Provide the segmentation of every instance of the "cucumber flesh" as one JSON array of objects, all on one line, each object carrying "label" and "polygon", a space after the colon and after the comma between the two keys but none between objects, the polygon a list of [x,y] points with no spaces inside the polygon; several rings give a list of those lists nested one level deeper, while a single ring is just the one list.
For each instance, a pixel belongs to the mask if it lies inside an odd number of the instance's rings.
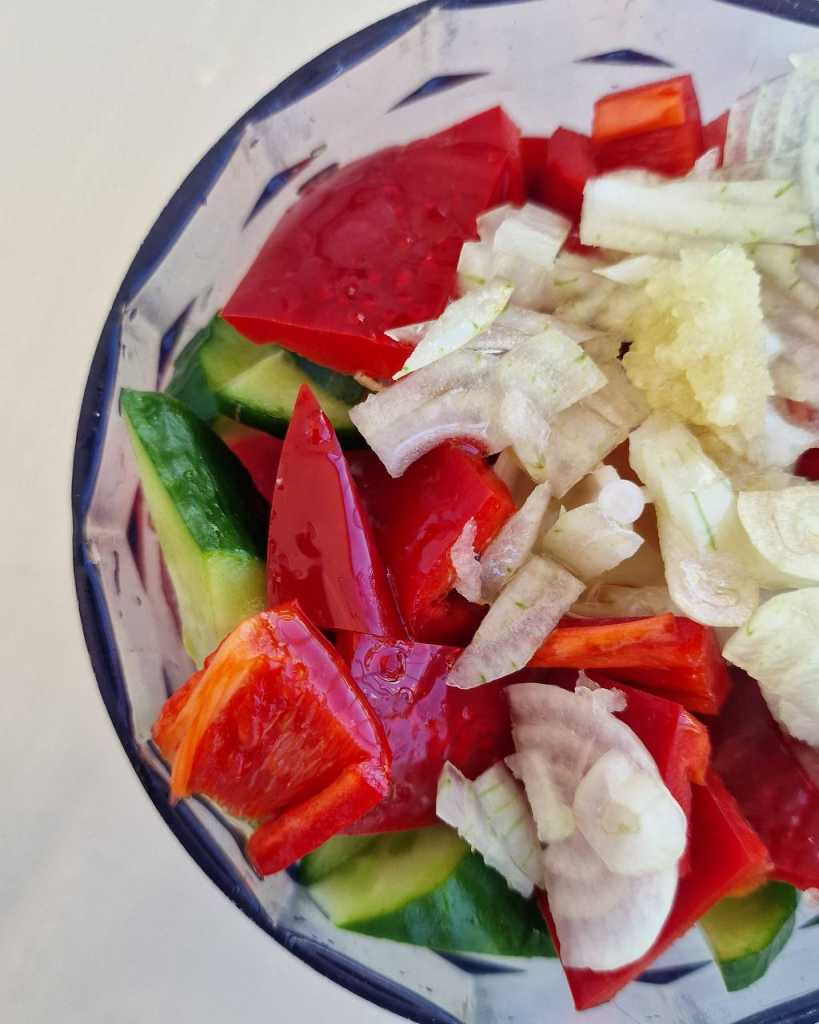
[{"label": "cucumber flesh", "polygon": [[177,359],[173,376],[167,391],[185,404],[202,419],[210,423],[220,414],[265,431],[282,436],[286,431],[297,394],[302,384],[308,384],[342,440],[360,439],[349,418],[349,408],[366,398],[366,392],[351,378],[320,367],[273,344],[257,345],[247,340],[230,325],[217,317],[193,338]]},{"label": "cucumber flesh", "polygon": [[375,837],[366,835],[358,836],[339,835],[332,838],[316,850],[306,856],[301,862],[298,869],[299,881],[308,886],[313,885],[328,876],[348,861],[362,852],[375,841]]},{"label": "cucumber flesh", "polygon": [[727,990],[734,991],[745,988],[761,978],[785,946],[793,931],[798,900],[797,890],[785,883],[770,882],[744,897],[723,899],[704,916],[700,923],[722,974]]},{"label": "cucumber flesh", "polygon": [[336,925],[365,934],[431,948],[441,951],[523,956],[555,955],[546,927],[534,904],[510,890],[500,875],[484,863],[453,831],[443,825],[372,837],[372,843],[310,888],[311,895]]},{"label": "cucumber flesh", "polygon": [[198,665],[241,620],[265,608],[264,534],[266,519],[265,506],[241,464],[219,438],[183,405],[167,395],[124,390],[120,400],[134,451],[142,488],[178,601],[184,647]]}]

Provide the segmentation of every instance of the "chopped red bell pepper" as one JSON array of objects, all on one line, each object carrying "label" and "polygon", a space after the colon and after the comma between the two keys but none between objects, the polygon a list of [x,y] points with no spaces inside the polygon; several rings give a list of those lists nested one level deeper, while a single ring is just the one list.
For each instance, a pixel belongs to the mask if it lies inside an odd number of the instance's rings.
[{"label": "chopped red bell pepper", "polygon": [[544,201],[541,192],[542,180],[547,160],[549,141],[548,137],[524,136],[521,140],[521,152],[525,185],[528,199],[540,202]]},{"label": "chopped red bell pepper", "polygon": [[540,194],[542,202],[575,220],[579,219],[582,206],[584,189],[588,179],[598,174],[591,139],[583,134],[560,126],[549,139],[547,155],[540,184]]},{"label": "chopped red bell pepper", "polygon": [[295,602],[257,614],[239,625],[182,688],[166,702],[154,726],[152,735],[164,758],[171,762],[171,794],[174,801],[196,792],[206,795],[231,813],[263,822],[248,842],[248,855],[263,875],[278,871],[318,846],[376,804],[389,789],[390,751],[381,725],[335,651],[309,621]]},{"label": "chopped red bell pepper", "polygon": [[339,169],[313,184],[283,216],[223,311],[224,318],[249,339],[258,343],[275,342],[320,364],[345,373],[362,372],[376,379],[388,379],[402,366],[412,347],[387,337],[386,329],[438,317],[456,290],[456,268],[463,240],[474,236],[477,214],[499,202],[523,198],[518,129],[498,107],[426,140],[383,150]]},{"label": "chopped red bell pepper", "polygon": [[447,145],[467,143],[493,147],[504,153],[507,161],[505,173],[499,181],[497,202],[523,203],[526,197],[521,133],[519,128],[499,105],[477,114],[413,145],[425,145],[430,144]]},{"label": "chopped red bell pepper", "polygon": [[612,620],[563,620],[536,652],[529,664],[536,667],[563,667],[604,670],[616,678],[644,685],[681,704],[689,710],[707,714],[717,714],[730,690],[730,677],[713,630],[687,619],[669,614],[644,618]]},{"label": "chopped red bell pepper", "polygon": [[271,508],[267,558],[268,601],[272,605],[296,598],[314,623],[324,629],[358,630],[391,637],[406,636],[374,537],[354,479],[330,422],[307,386],[301,386],[284,442]]},{"label": "chopped red bell pepper", "polygon": [[460,652],[457,648],[383,639],[362,634],[342,633],[337,638],[337,649],[350,668],[350,673],[384,727],[392,756],[392,780],[389,794],[367,814],[355,822],[347,831],[354,833],[370,833],[417,828],[435,823],[436,788],[443,765],[448,760],[472,779],[513,751],[508,703],[502,691],[509,680],[499,681],[470,690],[459,690],[446,685],[446,676]]},{"label": "chopped red bell pepper", "polygon": [[725,112],[710,122],[703,126],[703,150],[704,152],[715,148],[719,150],[719,157],[718,166],[722,166],[724,157],[724,153],[729,117],[729,110]]},{"label": "chopped red bell pepper", "polygon": [[215,429],[247,470],[260,494],[269,502],[271,501],[283,444],[282,439],[237,422],[225,420],[217,422]]},{"label": "chopped red bell pepper", "polygon": [[714,750],[714,767],[768,848],[773,862],[772,876],[802,889],[819,886],[819,777],[811,768],[809,748],[785,735],[774,721],[756,683],[738,672],[738,678],[732,695],[721,715],[711,727]]},{"label": "chopped red bell pepper", "polygon": [[703,151],[703,133],[697,97],[691,77],[687,75],[607,95],[595,104],[595,116],[592,136],[595,159],[601,171],[629,167],[643,168],[668,175],[680,175],[688,172]]},{"label": "chopped red bell pepper", "polygon": [[[657,942],[645,956],[635,963],[612,972],[597,972],[585,969],[566,968],[565,973],[577,1009],[582,1010],[607,1002],[631,981],[636,978],[674,942],[691,928],[720,899],[745,887],[751,881],[763,877],[769,865],[767,851],[759,838],[737,808],[736,804],[715,774],[710,772],[707,785],[694,787],[690,826],[691,870],[680,881],[674,905]],[[539,894],[538,901],[548,925],[558,953],[559,945],[545,895]]]},{"label": "chopped red bell pepper", "polygon": [[377,542],[391,577],[401,611],[412,638],[428,643],[467,644],[487,609],[469,603],[452,590],[455,575],[450,550],[471,518],[476,522],[475,550],[481,552],[515,510],[509,491],[472,445],[453,442],[441,445],[413,463],[400,478],[392,479],[372,452],[351,455],[351,464],[376,533]]},{"label": "chopped red bell pepper", "polygon": [[811,481],[819,481],[819,448],[813,448],[803,453],[797,461],[795,468],[795,474]]}]

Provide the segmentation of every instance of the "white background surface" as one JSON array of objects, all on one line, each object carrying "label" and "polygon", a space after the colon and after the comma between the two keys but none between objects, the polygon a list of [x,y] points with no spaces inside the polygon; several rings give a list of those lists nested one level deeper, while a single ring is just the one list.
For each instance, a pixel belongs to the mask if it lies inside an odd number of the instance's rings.
[{"label": "white background surface", "polygon": [[90,358],[111,300],[142,238],[185,174],[233,121],[288,73],[345,35],[405,5],[394,0],[6,0],[0,4],[0,286],[3,368],[0,374],[0,664],[0,1019],[6,1024],[214,1024],[265,1021],[369,1024],[394,1019],[326,981],[279,948],[238,911],[200,871],[155,812],[126,759],[100,700],[84,647],[76,610],[70,560],[69,479],[76,418]]}]

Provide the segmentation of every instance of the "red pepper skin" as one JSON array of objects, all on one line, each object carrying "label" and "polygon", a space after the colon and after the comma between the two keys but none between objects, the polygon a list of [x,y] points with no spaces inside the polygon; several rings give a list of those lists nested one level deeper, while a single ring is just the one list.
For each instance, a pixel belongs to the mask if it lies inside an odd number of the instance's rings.
[{"label": "red pepper skin", "polygon": [[267,558],[268,599],[271,606],[289,600],[297,599],[311,620],[322,629],[358,630],[391,637],[406,637],[358,489],[334,431],[308,386],[301,386],[284,443],[271,508]]},{"label": "red pepper skin", "polygon": [[722,714],[712,726],[715,769],[769,849],[773,864],[772,876],[802,889],[819,886],[819,774],[813,770],[811,762],[817,756],[809,748],[785,735],[774,721],[755,682],[738,672],[734,691]]},{"label": "red pepper skin", "polygon": [[540,184],[540,194],[543,202],[574,220],[579,220],[583,199],[583,193],[587,180],[599,174],[590,137],[560,126],[549,139],[547,156]]},{"label": "red pepper skin", "polygon": [[228,446],[239,459],[249,474],[259,492],[269,503],[272,499],[277,472],[283,445],[282,439],[268,434],[260,430],[237,423],[224,427],[220,425],[217,431]]},{"label": "red pepper skin", "polygon": [[175,799],[195,792],[204,794],[235,815],[265,822],[250,841],[248,851],[256,867],[264,874],[275,872],[312,850],[370,808],[389,790],[390,756],[384,730],[333,648],[308,620],[295,602],[253,616],[237,627],[190,680],[166,702],[154,726],[152,735],[164,758],[172,763],[172,793]]},{"label": "red pepper skin", "polygon": [[803,453],[799,458],[796,464],[795,470],[795,474],[811,481],[819,481],[819,448],[814,448]]},{"label": "red pepper skin", "polygon": [[360,371],[376,379],[389,379],[403,364],[412,347],[387,337],[387,329],[438,317],[456,290],[456,269],[462,242],[475,234],[475,219],[481,211],[508,199],[521,201],[523,190],[518,129],[497,107],[429,139],[386,149],[341,168],[316,181],[283,216],[223,311],[224,318],[249,339],[258,343],[275,342],[322,365],[344,373]]},{"label": "red pepper skin", "polygon": [[439,446],[414,463],[400,478],[391,479],[375,456],[364,452],[350,459],[376,534],[377,541],[392,580],[402,615],[412,638],[427,643],[462,645],[468,643],[487,609],[470,604],[452,590],[455,575],[449,552],[469,520],[474,518],[477,526],[475,548],[479,553],[486,547],[515,509],[508,490],[472,445],[452,442]]},{"label": "red pepper skin", "polygon": [[[602,172],[629,167],[641,168],[672,176],[687,173],[703,151],[703,133],[697,96],[690,76],[682,76],[662,83],[655,83],[608,95],[596,105],[593,139],[595,160]],[[658,92],[674,93],[674,101],[662,116],[656,116]],[[605,103],[609,124],[618,124],[617,130],[602,130],[598,112]]]},{"label": "red pepper skin", "polygon": [[362,634],[340,633],[335,643],[353,678],[384,727],[392,758],[392,781],[388,796],[346,831],[361,834],[416,828],[434,824],[438,778],[447,759],[471,779],[513,751],[509,710],[503,690],[510,680],[497,681],[468,691],[446,686],[446,676],[461,651],[455,648],[383,639]]},{"label": "red pepper skin", "polygon": [[726,139],[729,116],[729,111],[725,111],[720,116],[703,126],[703,152],[716,148],[719,149],[719,158],[718,167],[723,165],[725,143]]},{"label": "red pepper skin", "polygon": [[[768,866],[767,851],[715,774],[710,772],[706,786],[695,786],[690,826],[691,842],[691,870],[680,882],[674,905],[658,940],[646,956],[633,964],[612,972],[597,972],[585,969],[564,968],[576,1008],[582,1010],[607,1002],[652,964],[669,946],[686,932],[720,899],[745,887],[749,881],[763,878]],[[555,947],[560,950],[545,894],[539,893],[538,903],[550,930]]]},{"label": "red pepper skin", "polygon": [[705,714],[717,714],[730,691],[730,677],[713,631],[690,620],[669,614],[643,618],[584,621],[564,619],[545,641],[529,663],[534,667],[564,667],[605,670],[615,678],[643,685],[681,704],[689,710]]},{"label": "red pepper skin", "polygon": [[541,187],[543,175],[547,160],[549,141],[548,137],[524,136],[521,140],[521,152],[525,185],[528,199],[542,203]]}]

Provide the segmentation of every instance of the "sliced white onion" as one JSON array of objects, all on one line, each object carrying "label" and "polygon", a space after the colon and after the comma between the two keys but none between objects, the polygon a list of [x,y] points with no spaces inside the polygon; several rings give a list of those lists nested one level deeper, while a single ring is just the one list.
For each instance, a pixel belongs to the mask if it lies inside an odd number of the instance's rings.
[{"label": "sliced white onion", "polygon": [[387,336],[397,341],[409,343],[416,346],[436,321],[424,321],[416,323],[403,326],[391,329],[385,332]]},{"label": "sliced white onion", "polygon": [[571,230],[571,221],[554,211],[533,203],[527,203],[522,207],[509,213],[498,225],[493,238],[493,253],[502,268],[506,259],[530,263],[542,269],[550,269]]},{"label": "sliced white onion", "polygon": [[452,686],[468,689],[508,675],[525,666],[539,646],[583,590],[583,585],[559,565],[534,555],[512,578],[491,607],[472,640],[452,667],[447,682]]},{"label": "sliced white onion", "polygon": [[595,273],[618,284],[633,285],[642,284],[652,276],[667,261],[655,256],[647,255],[642,255],[628,258],[607,266],[596,269]]},{"label": "sliced white onion", "polygon": [[462,347],[487,328],[506,306],[512,293],[512,286],[506,281],[494,279],[484,286],[449,304],[441,316],[429,326],[401,369],[393,376],[396,380],[413,371],[428,365]]},{"label": "sliced white onion", "polygon": [[819,582],[819,484],[806,483],[781,490],[745,492],[739,494],[737,507],[740,520],[752,543],[762,556],[783,572],[807,581]]},{"label": "sliced white onion", "polygon": [[519,208],[507,203],[483,212],[478,217],[476,223],[477,232],[481,241],[492,245],[498,229],[505,220],[516,212]]},{"label": "sliced white onion", "polygon": [[[500,531],[483,553],[480,563],[480,577],[479,590],[483,600],[491,603],[514,574],[521,568],[533,551],[535,544],[547,521],[547,514],[550,510],[551,492],[548,482],[534,487],[519,510],[504,524]],[[555,507],[553,514],[558,514]]]},{"label": "sliced white onion", "polygon": [[634,617],[652,616],[676,610],[666,586],[629,586],[606,583],[599,583],[591,586],[571,609],[571,615],[593,619],[598,618]]},{"label": "sliced white onion", "polygon": [[481,566],[474,547],[477,529],[477,523],[473,517],[465,525],[461,533],[450,550],[450,558],[455,574],[453,586],[465,599],[471,602],[478,602],[482,601],[481,586]]},{"label": "sliced white onion", "polygon": [[555,524],[544,535],[541,542],[541,550],[568,568],[575,576],[586,581],[596,578],[633,555],[643,543],[643,538],[629,526],[625,526],[605,514],[597,503],[592,503],[562,513]]},{"label": "sliced white onion", "polygon": [[[493,823],[479,797],[474,784],[467,780],[457,768],[447,761],[439,779],[436,806],[436,814],[441,820],[454,827],[465,841],[480,854],[486,863],[500,873],[511,887],[525,897],[531,896],[535,885],[540,882],[540,866],[535,859],[531,862],[530,872],[536,876],[532,879],[517,865],[503,839],[494,828]],[[532,818],[524,798],[521,794],[519,803]]]},{"label": "sliced white onion", "polygon": [[516,777],[523,782],[536,824],[538,839],[545,844],[557,842],[571,836],[575,829],[574,816],[571,806],[564,801],[559,788],[552,776],[548,758],[542,751],[535,749],[528,749],[509,756],[505,761]]},{"label": "sliced white onion", "polygon": [[756,678],[773,716],[793,737],[819,748],[819,595],[819,587],[811,587],[774,596],[761,605],[745,625],[734,634],[723,649],[724,657]]},{"label": "sliced white onion", "polygon": [[515,863],[534,885],[542,886],[542,870],[541,853],[534,819],[526,796],[510,771],[502,762],[498,762],[476,778],[473,784],[480,803],[484,812]]},{"label": "sliced white onion", "polygon": [[525,501],[536,485],[532,479],[522,466],[512,447],[505,449],[500,453],[493,466],[494,472],[509,490],[516,508],[521,508]]}]

